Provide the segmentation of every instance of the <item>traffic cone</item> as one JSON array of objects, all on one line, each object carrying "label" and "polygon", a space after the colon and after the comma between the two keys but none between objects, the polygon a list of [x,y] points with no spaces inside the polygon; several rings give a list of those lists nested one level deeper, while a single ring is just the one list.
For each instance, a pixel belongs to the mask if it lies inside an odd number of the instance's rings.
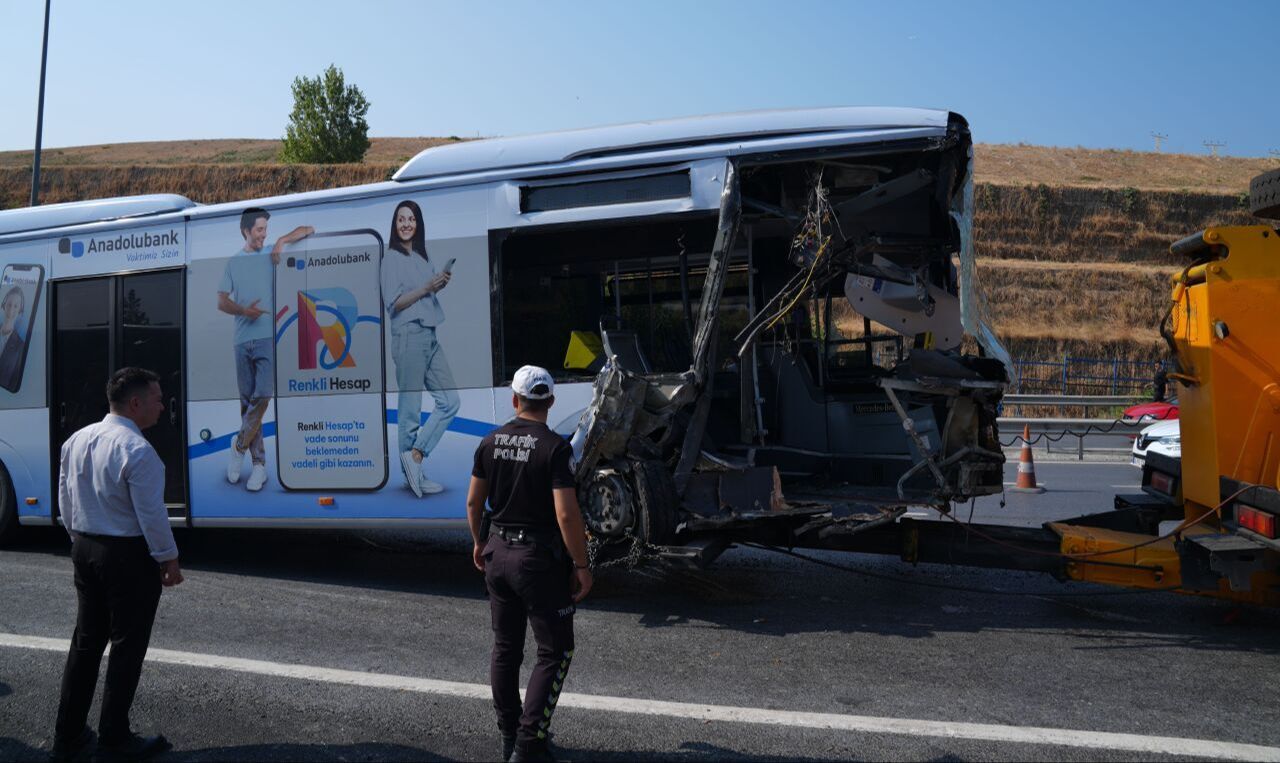
[{"label": "traffic cone", "polygon": [[1037,485],[1034,468],[1033,456],[1029,440],[1030,439],[1029,424],[1024,426],[1024,431],[1022,436],[1023,442],[1020,454],[1016,484],[1010,492],[1031,493],[1045,493],[1045,488]]}]

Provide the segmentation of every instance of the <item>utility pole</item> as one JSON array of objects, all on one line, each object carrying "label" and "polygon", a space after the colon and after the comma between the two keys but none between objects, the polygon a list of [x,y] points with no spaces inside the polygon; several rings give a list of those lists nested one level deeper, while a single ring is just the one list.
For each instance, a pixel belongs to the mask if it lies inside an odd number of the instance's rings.
[{"label": "utility pole", "polygon": [[1149,133],[1154,140],[1154,149],[1156,153],[1161,153],[1163,141],[1167,139],[1169,135],[1155,132]]},{"label": "utility pole", "polygon": [[1269,156],[1274,159],[1280,160],[1280,149],[1271,149],[1267,152]]},{"label": "utility pole", "polygon": [[1219,148],[1224,148],[1227,144],[1226,142],[1218,141],[1206,141],[1202,144],[1210,150],[1212,157],[1216,159],[1220,158],[1219,153]]},{"label": "utility pole", "polygon": [[45,0],[45,10],[41,65],[40,72],[36,131],[35,144],[33,158],[33,172],[30,199],[30,206],[37,206],[39,201],[40,169],[43,115],[45,88],[49,24],[51,0]]}]

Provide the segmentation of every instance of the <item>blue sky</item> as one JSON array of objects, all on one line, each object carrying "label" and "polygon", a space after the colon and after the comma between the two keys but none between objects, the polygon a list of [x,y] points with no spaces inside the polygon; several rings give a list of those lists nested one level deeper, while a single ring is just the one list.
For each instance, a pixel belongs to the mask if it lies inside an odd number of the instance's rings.
[{"label": "blue sky", "polygon": [[[965,114],[980,142],[1151,149],[1151,131],[1167,133],[1166,151],[1204,153],[1204,140],[1225,141],[1227,154],[1258,157],[1280,148],[1279,52],[1280,2],[1093,2],[891,2],[754,0],[469,2],[282,0],[195,2],[53,0],[44,137],[45,147],[152,140],[282,136],[291,104],[289,84],[299,74],[313,75],[335,62],[373,103],[368,116],[373,136],[504,135],[654,118],[759,108],[869,104],[943,107]],[[0,47],[0,150],[30,149],[34,138],[43,0],[0,0],[6,43]]]}]

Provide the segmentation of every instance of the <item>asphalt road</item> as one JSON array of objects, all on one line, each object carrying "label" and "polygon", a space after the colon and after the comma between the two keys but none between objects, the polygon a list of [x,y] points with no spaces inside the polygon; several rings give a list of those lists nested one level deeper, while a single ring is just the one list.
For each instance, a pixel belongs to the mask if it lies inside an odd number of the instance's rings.
[{"label": "asphalt road", "polygon": [[[1173,756],[1123,746],[1157,738],[1156,749],[1202,757],[1228,757],[1239,748],[1182,746],[1158,741],[1167,737],[1280,747],[1280,614],[1171,594],[1126,594],[1031,574],[903,564],[896,559],[833,553],[813,553],[854,571],[833,570],[763,551],[734,548],[706,572],[607,570],[577,616],[578,650],[553,727],[560,756],[568,760],[828,760],[1090,760],[1165,759]],[[138,731],[163,731],[176,746],[163,760],[377,760],[493,759],[497,753],[492,712],[485,698],[489,625],[481,581],[469,564],[469,540],[462,532],[307,532],[206,530],[179,536],[188,582],[164,595],[133,718]],[[50,738],[65,647],[31,638],[68,639],[75,615],[66,537],[48,528],[0,558],[0,760],[41,760]],[[974,520],[1026,525],[1108,508],[1112,493],[1134,489],[1139,471],[1125,464],[1042,463],[1036,471],[1050,492],[978,501]],[[1034,744],[1038,728],[1069,730],[1068,739]]]}]

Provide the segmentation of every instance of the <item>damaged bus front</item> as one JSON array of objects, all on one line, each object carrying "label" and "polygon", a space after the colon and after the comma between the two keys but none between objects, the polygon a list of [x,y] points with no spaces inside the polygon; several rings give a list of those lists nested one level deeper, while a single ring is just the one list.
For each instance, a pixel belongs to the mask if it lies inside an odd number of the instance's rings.
[{"label": "damaged bus front", "polygon": [[[1003,460],[996,427],[997,409],[1007,382],[1008,358],[987,324],[975,277],[972,225],[972,143],[966,123],[959,115],[946,114],[936,130],[884,129],[799,150],[754,150],[746,140],[725,155],[718,212],[659,221],[627,231],[586,232],[596,246],[608,246],[612,263],[603,271],[606,314],[600,325],[601,351],[566,358],[566,366],[595,374],[593,399],[573,433],[583,510],[594,537],[608,545],[692,543],[701,538],[762,538],[791,545],[823,545],[823,540],[892,521],[915,504],[947,509],[951,502],[1002,491]],[[574,248],[567,237],[559,250]]]}]

